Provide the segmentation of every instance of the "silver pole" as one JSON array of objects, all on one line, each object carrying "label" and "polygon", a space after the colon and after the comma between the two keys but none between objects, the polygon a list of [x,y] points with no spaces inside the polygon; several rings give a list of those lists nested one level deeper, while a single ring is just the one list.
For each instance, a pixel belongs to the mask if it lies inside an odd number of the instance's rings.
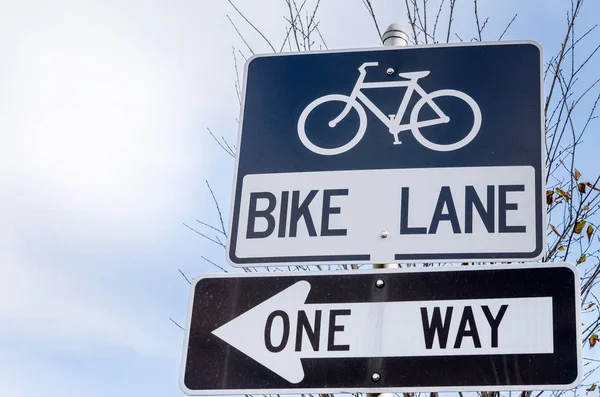
[{"label": "silver pole", "polygon": [[[409,36],[406,29],[399,23],[391,23],[387,28],[385,32],[383,33],[382,38],[384,46],[404,46],[408,45]],[[399,268],[398,264],[374,264],[372,268]]]},{"label": "silver pole", "polygon": [[[383,42],[384,46],[404,46],[408,45],[409,37],[407,31],[401,24],[397,23],[393,23],[388,26],[382,37]],[[388,264],[374,264],[373,267],[375,269],[392,268],[399,268],[399,265],[395,263]],[[366,397],[392,397],[394,393],[388,393],[376,394],[368,393]],[[375,378],[380,379],[379,373]]]},{"label": "silver pole", "polygon": [[382,37],[383,42],[384,46],[404,46],[408,45],[409,37],[407,32],[405,28],[401,24],[397,23],[393,23],[388,26]]}]

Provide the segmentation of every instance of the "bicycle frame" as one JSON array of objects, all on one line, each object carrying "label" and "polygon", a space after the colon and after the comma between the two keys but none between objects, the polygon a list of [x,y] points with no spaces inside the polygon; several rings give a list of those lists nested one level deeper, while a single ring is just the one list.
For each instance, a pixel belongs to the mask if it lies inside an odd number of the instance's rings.
[{"label": "bicycle frame", "polygon": [[[409,130],[415,127],[419,128],[446,123],[450,120],[437,105],[429,98],[429,94],[418,84],[419,77],[414,77],[404,81],[376,82],[371,82],[365,83],[366,72],[365,68],[371,66],[378,66],[377,62],[368,62],[359,67],[360,75],[349,97],[355,103],[358,99],[379,119],[388,127],[390,133],[394,135],[395,143],[400,143],[397,136],[399,132]],[[407,88],[396,114],[390,117],[385,115],[362,91],[363,89],[387,88],[393,87],[405,87]],[[425,99],[426,103],[431,107],[438,117],[433,119],[418,122],[414,124],[401,124],[402,119],[407,109],[410,99],[415,92]],[[348,114],[352,107],[351,102],[349,102],[338,116],[330,122],[330,126],[334,126],[338,123]]]}]

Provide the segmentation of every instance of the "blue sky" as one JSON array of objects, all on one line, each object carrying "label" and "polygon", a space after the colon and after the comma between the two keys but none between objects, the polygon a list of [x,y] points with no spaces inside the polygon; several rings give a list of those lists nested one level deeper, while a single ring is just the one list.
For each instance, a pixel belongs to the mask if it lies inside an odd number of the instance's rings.
[{"label": "blue sky", "polygon": [[[203,255],[225,266],[224,251],[197,236],[182,225],[200,219],[216,224],[218,220],[203,180],[209,179],[226,213],[229,207],[233,161],[213,143],[205,127],[235,142],[237,109],[231,46],[245,49],[224,15],[228,14],[243,26],[227,2],[171,1],[80,1],[0,0],[0,221],[0,325],[0,396],[42,396],[179,396],[178,379],[183,332],[169,321],[169,316],[184,324],[188,287],[178,268],[191,277],[217,270],[201,260]],[[490,15],[486,38],[495,40],[515,13],[520,14],[504,39],[535,39],[543,45],[547,55],[555,52],[564,34],[566,1],[480,1],[481,15]],[[361,1],[324,1],[321,30],[331,49],[378,46],[378,38]],[[239,1],[239,7],[270,37],[281,44],[284,28],[285,1]],[[381,28],[395,21],[406,22],[402,1],[374,1]],[[580,23],[588,28],[597,22],[600,4],[589,0]],[[466,40],[475,32],[470,15],[457,20],[456,28]],[[248,27],[243,28],[258,53],[269,49]],[[472,2],[457,0],[457,8],[471,13]],[[598,165],[590,161],[583,167],[598,172]],[[600,32],[594,32],[590,43],[598,43]],[[597,134],[588,147],[599,147]]]}]

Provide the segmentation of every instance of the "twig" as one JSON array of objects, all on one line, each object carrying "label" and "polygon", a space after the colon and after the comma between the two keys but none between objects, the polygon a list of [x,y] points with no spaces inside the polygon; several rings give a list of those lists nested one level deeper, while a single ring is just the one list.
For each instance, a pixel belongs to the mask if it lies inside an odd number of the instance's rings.
[{"label": "twig", "polygon": [[584,62],[581,63],[577,70],[574,71],[572,75],[574,76],[578,74],[578,73],[589,61],[596,53],[600,48],[600,45],[598,45],[590,55],[586,58]]},{"label": "twig", "polygon": [[223,136],[221,136],[221,140],[229,150],[234,156],[235,158],[235,150],[233,149],[232,148],[227,141]]},{"label": "twig", "polygon": [[583,39],[587,36],[595,29],[598,27],[598,24],[596,24],[577,39],[565,52],[565,54],[567,54]]},{"label": "twig", "polygon": [[228,273],[225,269],[214,262],[203,256],[201,256],[202,259],[223,271],[223,272]]},{"label": "twig", "polygon": [[241,17],[264,39],[271,48],[273,52],[277,52],[271,43],[259,29],[247,19],[245,15],[241,12],[240,11],[231,0],[227,0],[230,4]]},{"label": "twig", "polygon": [[439,7],[434,24],[432,36],[432,39],[435,41],[433,42],[437,42],[435,39],[437,27],[439,19],[444,3],[445,0],[442,0]]},{"label": "twig", "polygon": [[[285,46],[286,42],[290,41],[289,40],[289,37],[292,30],[292,27],[290,27],[290,29],[285,28],[286,32],[286,34],[284,38],[284,40],[279,51],[281,53],[283,50]],[[285,20],[289,22],[289,20],[288,19],[284,17]]]},{"label": "twig", "polygon": [[232,53],[234,62],[234,66],[236,78],[235,84],[236,95],[238,100],[238,104],[241,105],[241,104],[240,81],[238,68],[237,63],[237,58],[235,50],[235,47],[232,47]]},{"label": "twig", "polygon": [[254,52],[239,30],[235,24],[229,16],[230,15],[226,15],[227,18],[234,28],[238,35],[242,40],[247,47],[250,52],[254,55]]},{"label": "twig", "polygon": [[191,281],[188,278],[181,270],[182,269],[178,269],[179,272],[184,278],[188,283],[189,284],[191,285]]},{"label": "twig", "polygon": [[478,41],[482,42],[482,38],[481,34],[487,23],[489,19],[487,17],[483,24],[483,25],[480,26],[478,11],[478,5],[477,0],[474,0],[474,11],[476,22],[478,34]]},{"label": "twig", "polygon": [[178,327],[182,330],[185,331],[185,329],[183,327],[170,317],[169,316],[169,320]]},{"label": "twig", "polygon": [[185,223],[182,224],[189,229],[205,238],[210,241],[225,248],[227,247],[222,243],[204,234],[193,228]]},{"label": "twig", "polygon": [[221,230],[220,230],[213,226],[209,224],[204,222],[197,219],[196,218],[196,222],[197,222],[214,230],[225,235],[225,233]]},{"label": "twig", "polygon": [[[307,23],[308,27],[307,25],[308,31],[307,36],[311,36],[310,35],[314,29],[318,26],[318,21],[316,24],[314,21],[317,11],[319,7],[320,3],[321,0],[317,0],[317,2],[314,9],[309,21]],[[314,26],[311,30],[311,25]],[[309,49],[310,47],[310,41],[309,43]],[[308,13],[307,16],[308,18]]]},{"label": "twig", "polygon": [[552,97],[555,85],[559,77],[559,73],[562,62],[565,57],[565,52],[577,17],[579,13],[579,8],[581,4],[581,1],[578,1],[575,9],[569,20],[567,31],[562,43],[559,52],[557,63],[555,67],[555,71],[548,94],[546,98],[546,102],[544,110],[544,114],[547,114],[549,105]]},{"label": "twig", "polygon": [[363,0],[363,3],[367,9],[372,19],[374,24],[377,31],[378,36],[381,42],[383,41],[383,37],[376,18],[375,13],[374,11],[370,0]]},{"label": "twig", "polygon": [[292,7],[291,0],[286,0],[288,7],[288,8],[290,15],[290,20],[289,20],[291,28],[293,32],[297,50],[300,51],[300,45],[298,39],[297,32],[297,28],[295,23],[297,16],[298,15],[294,16],[294,13]]},{"label": "twig", "polygon": [[502,39],[509,28],[515,20],[517,16],[517,14],[515,14],[504,30],[503,32],[498,39],[498,41],[502,40]]},{"label": "twig", "polygon": [[448,44],[451,31],[451,27],[453,20],[453,13],[455,5],[455,1],[457,0],[450,0],[450,10],[448,26],[447,34],[446,39],[446,41]]},{"label": "twig", "polygon": [[235,158],[235,154],[227,144],[227,147],[225,147],[217,138],[207,126],[207,128],[208,132],[218,145],[228,154],[232,157]]},{"label": "twig", "polygon": [[321,33],[321,32],[317,25],[315,28],[322,42],[326,49],[328,49],[328,47]]},{"label": "twig", "polygon": [[222,213],[220,209],[220,207],[212,189],[208,181],[209,180],[205,180],[206,184],[210,192],[217,210],[218,212],[219,218],[221,225],[222,229],[222,233],[226,236],[227,236],[226,231],[223,220]]},{"label": "twig", "polygon": [[411,16],[410,8],[408,2],[408,0],[405,0],[405,5],[407,13],[407,17],[410,25],[413,32],[413,38],[414,44],[418,44],[418,36],[416,30],[416,16],[412,15]]}]

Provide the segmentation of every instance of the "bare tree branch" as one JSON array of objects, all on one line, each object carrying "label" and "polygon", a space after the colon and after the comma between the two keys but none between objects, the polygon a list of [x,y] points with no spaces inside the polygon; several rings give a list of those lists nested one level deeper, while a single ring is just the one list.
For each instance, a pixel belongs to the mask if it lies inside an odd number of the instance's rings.
[{"label": "bare tree branch", "polygon": [[237,33],[238,35],[242,40],[250,52],[254,55],[254,52],[237,27],[233,21],[229,16],[230,15],[226,15],[227,18]]},{"label": "bare tree branch", "polygon": [[191,285],[191,281],[188,278],[183,272],[183,271],[180,270],[182,269],[178,269],[179,272],[184,278],[188,283],[189,284]]},{"label": "bare tree branch", "polygon": [[450,36],[451,32],[451,28],[453,20],[453,16],[455,5],[456,0],[450,0],[449,11],[449,18],[446,39],[447,44],[449,41]]},{"label": "bare tree branch", "polygon": [[224,224],[222,213],[218,202],[210,185],[208,181],[209,180],[205,180],[206,184],[210,192],[217,210],[221,226],[221,231],[226,237],[227,235],[226,230]]},{"label": "bare tree branch", "polygon": [[502,39],[510,27],[517,17],[517,14],[515,14],[502,33],[498,39],[498,41],[502,40]]},{"label": "bare tree branch", "polygon": [[214,239],[204,234],[193,228],[185,223],[183,223],[184,226],[203,237],[208,240],[224,248],[226,248],[226,246],[222,243],[216,239]]},{"label": "bare tree branch", "polygon": [[206,128],[211,136],[224,151],[232,157],[235,158],[235,153],[229,146],[229,145],[224,146],[216,137],[208,127]]},{"label": "bare tree branch", "polygon": [[376,29],[380,42],[383,42],[383,39],[381,30],[379,27],[375,13],[370,0],[363,0],[363,3],[372,19]]},{"label": "bare tree branch", "polygon": [[277,52],[269,40],[267,38],[254,24],[249,21],[246,17],[235,5],[232,1],[233,0],[228,0],[229,3],[242,18],[260,35],[266,42],[269,45],[273,52]]},{"label": "bare tree branch", "polygon": [[204,222],[197,219],[196,218],[196,222],[197,222],[214,230],[226,236],[224,232],[222,230],[218,229],[215,227],[209,224]]},{"label": "bare tree branch", "polygon": [[183,327],[170,317],[169,316],[169,320],[178,327],[182,330],[185,331],[185,329]]},{"label": "bare tree branch", "polygon": [[225,273],[229,273],[225,269],[214,262],[203,256],[201,256],[201,258],[212,265],[216,267]]}]

